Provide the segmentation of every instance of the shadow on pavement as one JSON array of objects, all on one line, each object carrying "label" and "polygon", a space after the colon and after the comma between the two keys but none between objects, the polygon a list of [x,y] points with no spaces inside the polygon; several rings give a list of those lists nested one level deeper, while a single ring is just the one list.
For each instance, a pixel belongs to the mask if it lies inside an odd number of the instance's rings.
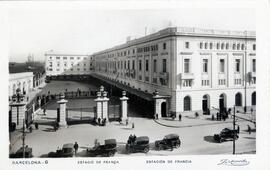
[{"label": "shadow on pavement", "polygon": [[242,138],[249,139],[257,139],[254,137],[244,137]]},{"label": "shadow on pavement", "polygon": [[53,128],[47,128],[41,131],[48,132],[55,132],[57,131]]},{"label": "shadow on pavement", "polygon": [[213,136],[204,136],[204,140],[210,143],[220,143],[216,141],[215,141]]},{"label": "shadow on pavement", "polygon": [[42,154],[44,155],[40,155],[40,158],[48,158],[48,154]]}]

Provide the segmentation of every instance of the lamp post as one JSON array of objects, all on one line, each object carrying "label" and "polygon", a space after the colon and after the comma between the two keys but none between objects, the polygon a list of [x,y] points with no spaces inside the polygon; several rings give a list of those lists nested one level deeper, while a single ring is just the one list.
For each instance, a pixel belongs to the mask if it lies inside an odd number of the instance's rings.
[{"label": "lamp post", "polygon": [[[235,109],[237,108],[234,106],[234,114],[233,114],[233,133],[235,133],[235,112],[237,111]],[[233,154],[235,154],[235,136],[233,137]],[[236,135],[234,134],[234,135]]]}]

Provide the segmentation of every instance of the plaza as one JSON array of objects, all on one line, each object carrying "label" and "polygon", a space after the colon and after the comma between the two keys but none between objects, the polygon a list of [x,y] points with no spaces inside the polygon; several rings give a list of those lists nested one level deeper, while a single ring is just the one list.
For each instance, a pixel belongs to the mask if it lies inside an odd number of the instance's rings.
[{"label": "plaza", "polygon": [[[26,132],[25,142],[29,147],[33,148],[33,153],[34,157],[47,157],[47,153],[54,151],[59,147],[61,148],[65,143],[73,143],[78,142],[79,146],[78,157],[83,157],[87,156],[85,151],[87,147],[93,147],[96,139],[101,143],[106,139],[114,138],[117,142],[117,152],[115,156],[142,156],[146,154],[140,153],[126,154],[125,145],[130,134],[134,134],[137,136],[149,136],[150,140],[150,151],[145,155],[189,155],[194,154],[198,155],[213,154],[232,154],[232,141],[228,141],[223,143],[216,143],[213,139],[213,135],[220,132],[223,128],[228,127],[232,128],[232,118],[230,117],[225,121],[211,120],[211,115],[201,115],[197,118],[189,113],[183,114],[181,121],[169,117],[156,120],[148,118],[143,118],[140,114],[140,110],[135,109],[139,107],[133,106],[131,102],[128,108],[132,108],[128,111],[129,125],[121,124],[117,121],[110,121],[104,126],[99,126],[89,123],[84,123],[69,125],[65,128],[61,128],[55,131],[52,126],[43,123],[56,120],[58,104],[54,100],[46,105],[46,116],[41,109],[37,114],[35,120],[41,122],[38,129],[33,129],[32,133]],[[240,137],[236,142],[236,154],[251,153],[256,153],[256,132],[248,133],[247,124],[254,129],[255,127],[253,123],[243,120],[239,120],[235,123],[240,126]],[[77,82],[67,81],[52,81],[45,86],[41,93],[47,94],[49,90],[54,93],[64,91],[66,89],[75,90],[79,88],[83,90],[98,89],[95,85]],[[161,151],[157,151],[154,147],[155,140],[160,140],[166,135],[171,133],[178,134],[182,143],[179,149],[172,151],[165,150]],[[80,107],[86,107],[95,106],[94,99],[76,99],[68,100],[67,104],[67,108]],[[13,132],[11,135],[11,152],[18,150],[23,143],[20,139],[21,133]],[[236,113],[237,116],[251,120],[255,120],[256,110],[252,113]],[[84,116],[94,117],[94,113],[85,111]],[[80,117],[81,110],[73,111],[75,116]],[[132,129],[132,123],[136,126]]]}]

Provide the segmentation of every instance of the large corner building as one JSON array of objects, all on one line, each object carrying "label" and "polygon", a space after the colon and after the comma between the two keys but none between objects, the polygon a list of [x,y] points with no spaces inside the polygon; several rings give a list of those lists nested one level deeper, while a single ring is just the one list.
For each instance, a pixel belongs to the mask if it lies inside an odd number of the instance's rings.
[{"label": "large corner building", "polygon": [[255,32],[245,31],[235,31],[174,27],[165,29],[138,39],[130,40],[121,45],[95,53],[89,57],[93,58],[93,76],[108,80],[113,83],[122,85],[122,87],[130,88],[133,93],[138,95],[143,94],[153,95],[155,91],[160,92],[154,97],[155,103],[155,111],[162,116],[167,116],[173,113],[193,112],[206,113],[213,109],[221,109],[237,106],[252,106],[256,105],[256,41]]}]

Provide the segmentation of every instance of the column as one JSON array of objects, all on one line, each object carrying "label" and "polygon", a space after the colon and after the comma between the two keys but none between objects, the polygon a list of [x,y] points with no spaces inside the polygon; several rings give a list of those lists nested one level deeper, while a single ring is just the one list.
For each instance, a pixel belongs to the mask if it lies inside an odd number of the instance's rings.
[{"label": "column", "polygon": [[61,127],[65,127],[67,126],[66,117],[66,104],[68,101],[64,99],[66,97],[62,94],[60,95],[60,99],[57,103],[59,104],[60,113],[60,117],[59,126]]},{"label": "column", "polygon": [[121,119],[122,121],[126,121],[128,119],[127,114],[127,100],[129,100],[128,96],[127,98],[126,95],[126,91],[122,91],[122,97],[120,98],[121,102]]},{"label": "column", "polygon": [[160,92],[155,91],[154,94],[153,98],[154,98],[155,111],[155,115],[153,116],[156,116],[157,114],[158,118],[161,118],[161,99],[159,93]]}]

